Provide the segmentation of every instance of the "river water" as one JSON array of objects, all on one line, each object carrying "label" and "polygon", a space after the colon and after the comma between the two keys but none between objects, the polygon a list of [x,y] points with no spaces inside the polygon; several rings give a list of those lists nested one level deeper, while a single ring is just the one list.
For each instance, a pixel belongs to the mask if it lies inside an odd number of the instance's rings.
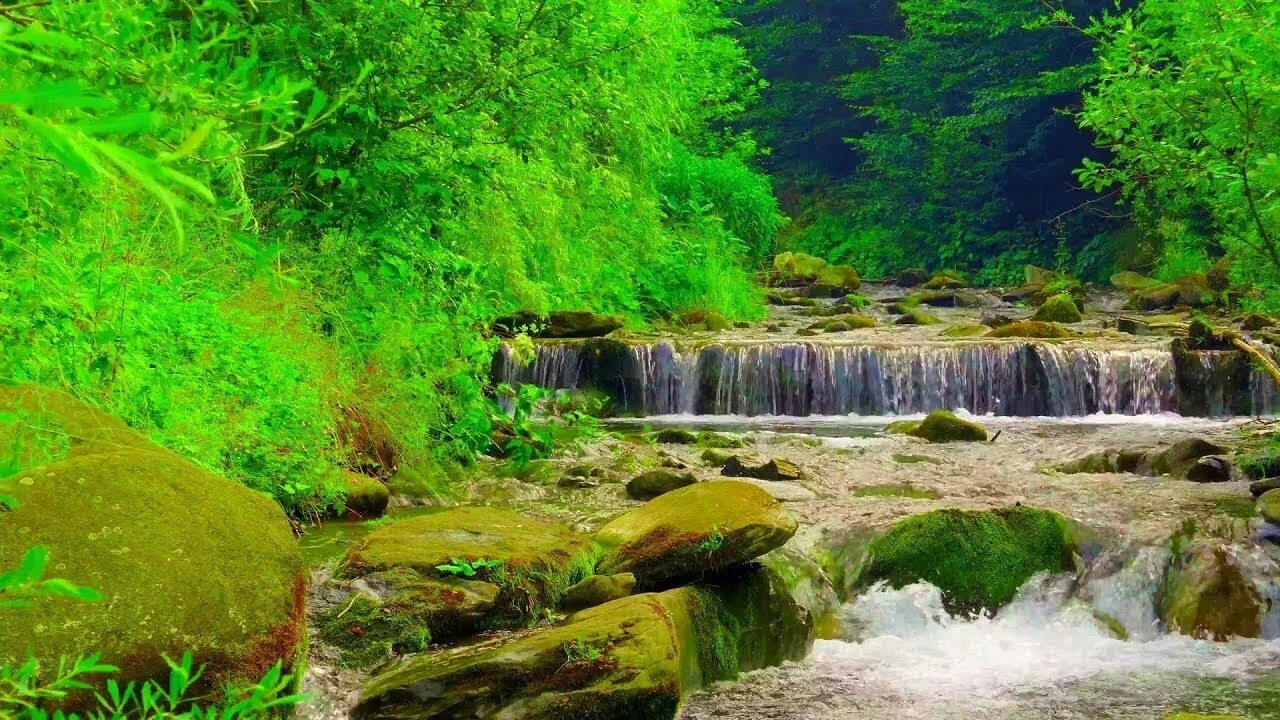
[{"label": "river water", "polygon": [[1159,719],[1176,710],[1191,709],[1208,712],[1240,712],[1257,719],[1280,718],[1280,640],[1241,640],[1219,643],[1153,632],[1149,637],[1118,640],[1068,588],[1072,578],[1032,578],[1019,598],[993,618],[957,619],[945,613],[938,590],[924,583],[895,590],[878,587],[844,608],[851,631],[846,640],[819,641],[807,661],[749,674],[736,683],[723,683],[692,697],[683,715],[686,720],[737,718],[756,720],[883,720],[890,718],[1042,720]]}]

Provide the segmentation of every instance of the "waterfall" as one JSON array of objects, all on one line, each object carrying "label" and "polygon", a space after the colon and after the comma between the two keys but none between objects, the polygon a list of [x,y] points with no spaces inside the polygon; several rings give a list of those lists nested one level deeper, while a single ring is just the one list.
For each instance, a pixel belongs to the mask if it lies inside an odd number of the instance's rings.
[{"label": "waterfall", "polygon": [[[498,381],[568,389],[592,386],[606,391],[624,412],[643,415],[688,414],[721,415],[903,415],[944,408],[1007,416],[1083,416],[1097,413],[1137,415],[1188,410],[1194,415],[1271,414],[1280,401],[1267,379],[1256,372],[1244,382],[1223,353],[1188,353],[1200,366],[1193,372],[1180,368],[1173,352],[1161,348],[1121,349],[1074,347],[1040,343],[1016,343],[892,346],[794,342],[746,344],[714,344],[687,351],[665,342],[628,346],[610,339],[580,343],[542,343],[530,365],[520,367],[504,349],[494,367]],[[1187,392],[1196,394],[1195,402],[1186,402]]]}]

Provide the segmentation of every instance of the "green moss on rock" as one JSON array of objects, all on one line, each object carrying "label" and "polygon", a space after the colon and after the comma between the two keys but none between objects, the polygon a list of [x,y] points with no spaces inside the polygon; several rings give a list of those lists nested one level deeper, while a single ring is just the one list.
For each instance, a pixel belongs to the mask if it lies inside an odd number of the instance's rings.
[{"label": "green moss on rock", "polygon": [[347,472],[343,474],[346,497],[346,509],[348,514],[361,518],[373,518],[381,516],[386,510],[389,502],[390,494],[386,485],[380,479],[357,473]]},{"label": "green moss on rock", "polygon": [[9,490],[21,504],[0,519],[0,568],[14,567],[32,545],[49,549],[51,574],[102,593],[102,602],[89,603],[58,597],[0,612],[0,664],[20,663],[31,653],[48,666],[62,657],[101,652],[103,661],[120,666],[119,681],[168,677],[168,668],[161,655],[177,657],[192,649],[196,663],[207,663],[206,682],[211,688],[230,680],[255,680],[279,660],[290,666],[301,643],[306,579],[301,555],[284,514],[275,502],[230,480],[214,475],[126,429],[121,423],[62,394],[30,388],[6,388],[0,392],[0,412],[26,413],[34,408],[50,425],[33,426],[69,433],[68,455],[42,466],[28,467],[14,477]]},{"label": "green moss on rock", "polygon": [[1051,511],[1016,506],[992,511],[940,510],[910,517],[900,522],[871,545],[871,561],[860,581],[865,586],[883,580],[896,588],[922,581],[931,583],[942,591],[946,607],[952,612],[975,613],[983,610],[994,611],[1012,600],[1021,586],[1037,571],[1058,572],[1072,568],[1074,546],[1066,519]]},{"label": "green moss on rock", "polygon": [[1074,298],[1070,293],[1062,293],[1048,298],[1041,306],[1033,316],[1033,320],[1042,322],[1073,323],[1080,322],[1083,318]]},{"label": "green moss on rock", "polygon": [[932,443],[967,442],[983,442],[987,440],[987,433],[981,426],[976,423],[960,418],[950,411],[944,410],[934,410],[908,434],[927,440]]},{"label": "green moss on rock", "polygon": [[941,332],[942,337],[957,338],[966,338],[979,337],[987,334],[990,329],[987,326],[979,324],[957,324],[949,327]]},{"label": "green moss on rock", "polygon": [[1257,500],[1256,507],[1258,514],[1265,520],[1275,524],[1280,525],[1280,489],[1271,489],[1261,494]]},{"label": "green moss on rock", "polygon": [[634,572],[638,586],[643,589],[667,587],[700,578],[706,575],[755,558],[783,544],[797,531],[796,519],[765,490],[746,482],[720,481],[712,483],[700,483],[669,492],[613,520],[598,531],[595,538],[606,551],[599,570],[604,573]]},{"label": "green moss on rock", "polygon": [[1166,624],[1184,634],[1203,639],[1225,640],[1235,637],[1256,638],[1260,633],[1264,604],[1256,589],[1231,560],[1227,550],[1218,542],[1196,542],[1180,549],[1166,577],[1166,583],[1161,596],[1160,614]]},{"label": "green moss on rock", "polygon": [[437,566],[449,564],[455,559],[471,562],[482,560],[496,561],[497,567],[484,569],[481,579],[499,586],[495,621],[521,622],[543,608],[555,608],[567,588],[592,574],[600,551],[594,543],[560,525],[543,521],[507,509],[484,507],[463,507],[393,523],[375,531],[350,550],[339,567],[340,577],[356,578],[379,572],[406,571],[423,578],[440,578]]},{"label": "green moss on rock", "polygon": [[986,337],[991,338],[1025,338],[1056,339],[1072,337],[1076,334],[1055,322],[1045,322],[1037,320],[1027,320],[1014,322],[993,329]]}]

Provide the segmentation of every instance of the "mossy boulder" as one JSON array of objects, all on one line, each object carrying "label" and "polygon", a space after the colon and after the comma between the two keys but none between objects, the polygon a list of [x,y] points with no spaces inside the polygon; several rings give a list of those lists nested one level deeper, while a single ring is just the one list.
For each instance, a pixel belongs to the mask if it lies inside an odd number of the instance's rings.
[{"label": "mossy boulder", "polygon": [[1064,293],[1053,296],[1046,300],[1032,317],[1033,321],[1064,323],[1076,323],[1082,320],[1082,315],[1072,295]]},{"label": "mossy boulder", "polygon": [[828,265],[819,272],[813,284],[814,293],[826,296],[837,297],[858,290],[861,286],[861,278],[855,269],[846,265]]},{"label": "mossy boulder", "polygon": [[494,323],[494,330],[501,335],[508,336],[522,331],[532,337],[545,338],[578,338],[601,337],[623,327],[625,321],[619,316],[603,315],[587,311],[554,311],[544,315],[526,311],[522,311],[498,318]]},{"label": "mossy boulder", "polygon": [[690,445],[698,443],[698,435],[691,431],[680,428],[665,428],[654,433],[650,436],[655,442],[663,444],[680,444]]},{"label": "mossy boulder", "polygon": [[923,284],[923,287],[928,290],[946,290],[969,287],[969,283],[958,273],[951,271],[940,271],[934,274],[932,278]]},{"label": "mossy boulder", "polygon": [[634,590],[636,579],[633,573],[622,573],[613,575],[593,575],[570,587],[561,602],[562,609],[573,611],[581,610],[630,596]]},{"label": "mossy boulder", "polygon": [[842,603],[832,581],[820,564],[806,553],[787,545],[770,552],[760,558],[759,562],[774,571],[783,581],[797,604],[804,608],[812,619],[814,636],[818,639],[842,639],[843,632]]},{"label": "mossy boulder", "polygon": [[1214,295],[1207,278],[1204,274],[1193,273],[1181,277],[1170,283],[1162,283],[1150,286],[1134,294],[1130,301],[1130,307],[1149,311],[1174,308],[1180,305],[1191,307],[1202,307],[1212,304]]},{"label": "mossy boulder", "polygon": [[985,442],[988,436],[984,428],[976,423],[958,417],[952,412],[945,410],[934,410],[908,434],[921,438],[933,443],[966,442]]},{"label": "mossy boulder", "polygon": [[871,560],[861,578],[863,587],[883,580],[896,589],[923,580],[942,590],[945,606],[953,613],[973,614],[983,610],[993,612],[1013,599],[1019,589],[1033,574],[1043,571],[1057,572],[1073,568],[1075,547],[1067,520],[1052,511],[1017,506],[990,511],[940,510],[910,517],[897,523],[891,530],[871,544]]},{"label": "mossy boulder", "polygon": [[784,458],[772,458],[763,462],[755,458],[740,456],[732,456],[722,465],[721,474],[727,477],[739,477],[773,481],[797,481],[803,478],[803,471],[794,463]]},{"label": "mossy boulder", "polygon": [[1027,320],[1023,321],[1016,321],[1000,327],[995,328],[985,337],[992,338],[1022,338],[1055,339],[1068,338],[1076,335],[1072,331],[1055,322],[1047,322],[1035,320]]},{"label": "mossy boulder", "polygon": [[696,440],[698,445],[704,448],[723,449],[734,449],[747,447],[750,443],[745,437],[739,435],[735,435],[706,431],[697,433]]},{"label": "mossy boulder", "polygon": [[196,663],[208,664],[203,686],[213,691],[228,681],[256,680],[277,661],[292,666],[302,639],[306,575],[298,546],[282,509],[269,498],[205,470],[127,429],[122,423],[60,392],[26,386],[0,389],[0,412],[17,415],[17,422],[3,427],[58,455],[41,454],[41,464],[23,467],[6,489],[20,505],[0,518],[0,568],[12,569],[32,546],[49,550],[49,574],[96,590],[104,597],[99,603],[46,597],[26,607],[0,608],[0,665],[21,664],[31,653],[46,667],[55,667],[59,658],[101,653],[103,661],[119,666],[118,681],[168,678],[169,669],[162,656],[177,658],[192,649]]},{"label": "mossy boulder", "polygon": [[603,573],[633,572],[641,589],[668,587],[693,580],[755,558],[785,543],[797,530],[797,521],[775,498],[759,487],[744,482],[725,481],[696,484],[667,493],[611,521],[596,533],[595,539],[606,551],[598,569]]},{"label": "mossy boulder", "polygon": [[927,326],[940,324],[942,321],[935,316],[926,312],[917,309],[908,312],[895,320],[894,324],[900,326]]},{"label": "mossy boulder", "polygon": [[1169,283],[1158,283],[1137,291],[1130,299],[1128,307],[1139,310],[1150,311],[1175,308],[1179,303],[1180,290],[1176,285]]},{"label": "mossy boulder", "polygon": [[888,423],[884,431],[889,434],[906,435],[913,435],[920,426],[922,421],[916,420],[899,420]]},{"label": "mossy boulder", "polygon": [[878,324],[876,320],[870,316],[859,314],[844,314],[825,319],[810,325],[808,329],[820,330],[827,332],[840,332],[874,327]]},{"label": "mossy boulder", "polygon": [[957,324],[944,329],[941,333],[942,337],[955,338],[969,338],[980,337],[987,334],[990,328],[984,325],[978,324]]},{"label": "mossy boulder", "polygon": [[[381,573],[391,585],[383,595],[420,595],[411,580],[421,579],[437,581],[459,576],[469,582],[486,582],[500,589],[485,624],[500,626],[520,623],[545,608],[556,608],[567,588],[592,574],[600,552],[592,541],[559,525],[506,509],[486,507],[461,507],[393,523],[375,530],[350,549],[338,567],[337,576],[350,581]],[[438,637],[447,635],[451,621],[446,602],[442,608],[424,607],[419,614],[431,618],[431,632]],[[473,574],[438,569],[462,564],[472,568]]]},{"label": "mossy boulder", "polygon": [[1044,286],[1049,284],[1060,278],[1060,274],[1055,271],[1029,264],[1024,266],[1024,282],[1028,285],[1037,285]]},{"label": "mossy boulder", "polygon": [[384,514],[389,503],[390,493],[387,485],[377,478],[355,472],[343,472],[343,479],[346,495],[345,507],[348,515],[360,518],[375,518]]},{"label": "mossy boulder", "polygon": [[1280,489],[1271,489],[1262,493],[1258,498],[1256,506],[1259,515],[1266,521],[1280,526]]},{"label": "mossy boulder", "polygon": [[671,469],[660,468],[645,472],[631,479],[626,486],[627,494],[634,499],[644,501],[650,500],[671,491],[697,483],[697,478],[689,473],[681,473]]},{"label": "mossy boulder", "polygon": [[1160,614],[1167,626],[1184,634],[1203,639],[1226,640],[1235,637],[1255,638],[1260,635],[1264,604],[1257,591],[1233,561],[1226,547],[1219,541],[1198,541],[1184,548],[1175,559],[1166,576],[1164,589],[1161,595]]},{"label": "mossy boulder", "polygon": [[930,280],[932,276],[929,271],[923,268],[910,268],[901,272],[894,280],[894,285],[907,288],[913,288],[922,285]]},{"label": "mossy boulder", "polygon": [[784,281],[807,283],[815,281],[820,273],[827,265],[826,261],[811,255],[800,252],[785,252],[777,254],[773,261],[773,270],[778,279]]},{"label": "mossy boulder", "polygon": [[319,639],[338,650],[338,664],[344,667],[365,668],[378,665],[395,655],[422,652],[434,641],[446,640],[486,628],[497,613],[500,588],[493,583],[456,577],[428,578],[412,571],[395,570],[363,576],[360,580],[359,589],[350,593],[338,593],[342,600],[316,618]]},{"label": "mossy boulder", "polygon": [[1110,282],[1112,286],[1118,289],[1132,293],[1141,291],[1160,283],[1159,281],[1133,271],[1124,271],[1119,273],[1113,274],[1110,278]]},{"label": "mossy boulder", "polygon": [[1208,288],[1214,292],[1220,293],[1229,289],[1231,285],[1231,279],[1230,279],[1232,264],[1229,257],[1224,256],[1217,261],[1206,273],[1206,281]]},{"label": "mossy boulder", "polygon": [[1099,473],[1136,473],[1146,460],[1151,451],[1146,449],[1125,449],[1121,448],[1100,451],[1063,463],[1057,467],[1058,471],[1066,474]]},{"label": "mossy boulder", "polygon": [[729,329],[733,325],[717,311],[699,310],[681,314],[678,319],[681,325],[693,329],[717,332]]},{"label": "mossy boulder", "polygon": [[802,658],[809,648],[811,628],[806,612],[794,603],[778,575],[761,568],[752,568],[719,578],[713,587],[690,587],[623,598],[576,613],[562,623],[504,641],[490,641],[412,658],[377,675],[364,687],[355,718],[525,718],[533,720],[628,718],[636,720],[668,720],[676,715],[684,696],[712,682],[735,678],[741,672]]}]

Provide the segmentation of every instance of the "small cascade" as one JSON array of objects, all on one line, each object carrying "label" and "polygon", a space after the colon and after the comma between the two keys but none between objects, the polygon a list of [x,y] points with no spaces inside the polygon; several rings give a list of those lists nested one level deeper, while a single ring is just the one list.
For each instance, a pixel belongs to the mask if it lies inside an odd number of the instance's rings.
[{"label": "small cascade", "polygon": [[1213,417],[1272,413],[1280,401],[1267,379],[1228,353],[1176,353],[1162,349],[1103,349],[1031,343],[896,346],[805,343],[715,344],[684,352],[668,342],[630,346],[612,340],[542,345],[530,365],[520,366],[505,349],[494,366],[498,381],[565,389],[595,387],[612,396],[622,412],[641,415],[695,414],[761,416],[857,415],[872,416],[915,414],[942,408],[1006,416],[1082,416],[1096,414],[1140,415],[1170,412]]}]

